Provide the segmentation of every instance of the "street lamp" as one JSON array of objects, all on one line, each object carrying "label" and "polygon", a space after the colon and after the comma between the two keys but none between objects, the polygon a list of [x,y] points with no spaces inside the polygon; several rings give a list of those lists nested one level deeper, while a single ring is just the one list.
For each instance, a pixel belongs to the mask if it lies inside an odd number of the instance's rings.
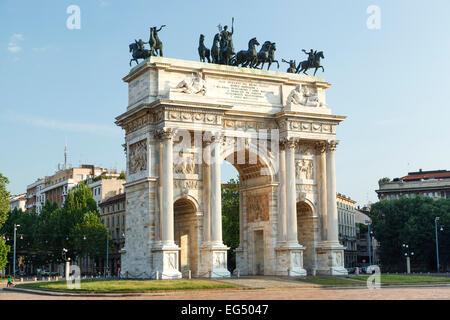
[{"label": "street lamp", "polygon": [[411,273],[410,260],[410,256],[414,256],[414,252],[409,252],[409,245],[407,244],[403,244],[402,246],[406,252],[404,254],[405,258],[406,256],[406,261],[407,273],[409,274]]},{"label": "street lamp", "polygon": [[371,221],[367,220],[366,221],[366,222],[368,226],[368,247],[369,261],[369,265],[372,265],[371,247],[371,233],[370,229]]},{"label": "street lamp", "polygon": [[[438,242],[437,221],[439,221],[440,217],[435,217],[435,234],[436,246],[436,250],[437,268],[437,272],[438,274],[440,270],[439,265],[439,257]],[[443,229],[441,225],[440,231],[443,231]]]},{"label": "street lamp", "polygon": [[16,269],[16,235],[17,227],[21,227],[20,226],[19,224],[14,224],[14,249],[13,266],[13,279],[15,279]]}]

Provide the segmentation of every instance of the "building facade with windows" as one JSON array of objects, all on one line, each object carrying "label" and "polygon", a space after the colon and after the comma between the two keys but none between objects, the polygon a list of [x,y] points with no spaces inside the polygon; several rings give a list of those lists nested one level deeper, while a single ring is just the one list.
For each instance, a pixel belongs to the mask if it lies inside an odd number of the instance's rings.
[{"label": "building facade with windows", "polygon": [[26,210],[29,211],[34,211],[38,213],[40,213],[41,209],[45,202],[45,195],[46,194],[41,191],[45,188],[45,178],[38,178],[35,182],[27,186],[26,201]]},{"label": "building facade with windows", "polygon": [[396,178],[391,181],[387,181],[379,180],[379,189],[376,191],[380,200],[393,200],[405,197],[426,196],[434,199],[445,198],[450,198],[450,171],[444,170],[424,171],[420,170],[416,172],[409,172],[408,175],[400,178]]},{"label": "building facade with windows", "polygon": [[351,198],[341,194],[337,193],[336,200],[337,200],[338,220],[339,237],[339,241],[345,248],[344,253],[344,257],[345,267],[348,268],[356,266],[357,260],[356,228],[355,225],[355,207],[356,201],[352,200]]},{"label": "building facade with windows", "polygon": [[69,168],[57,171],[54,175],[45,178],[45,186],[42,191],[45,196],[45,201],[47,199],[51,202],[56,202],[59,208],[61,208],[68,194],[69,190],[74,187],[82,181],[99,176],[109,171],[106,169],[96,167],[93,165],[82,165],[81,167],[75,168]]},{"label": "building facade with windows", "polygon": [[126,193],[120,193],[101,202],[99,206],[100,208],[100,215],[102,220],[110,235],[109,241],[114,245],[109,255],[109,270],[112,275],[117,276],[118,274],[118,269],[121,265],[121,255],[120,250],[124,247],[125,241],[126,219]]},{"label": "building facade with windows", "polygon": [[123,184],[127,181],[124,179],[119,179],[119,174],[110,172],[106,172],[92,179],[89,179],[88,182],[89,186],[91,189],[93,197],[99,207],[100,207],[101,202],[116,195],[124,192],[124,188]]},{"label": "building facade with windows", "polygon": [[10,197],[10,210],[18,209],[24,211],[26,210],[26,201],[27,203],[26,197],[26,193],[24,193],[22,194],[14,195]]}]

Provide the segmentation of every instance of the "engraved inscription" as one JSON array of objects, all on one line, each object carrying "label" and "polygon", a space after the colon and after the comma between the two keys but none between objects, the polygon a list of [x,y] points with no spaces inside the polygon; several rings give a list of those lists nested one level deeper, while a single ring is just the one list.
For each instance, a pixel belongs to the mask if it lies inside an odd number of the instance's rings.
[{"label": "engraved inscription", "polygon": [[243,81],[223,79],[219,79],[214,82],[214,88],[218,96],[225,98],[239,100],[252,101],[259,102],[263,102],[267,100],[270,95],[273,99],[273,96],[277,95],[277,91],[275,87],[258,81],[250,81],[252,80]]}]

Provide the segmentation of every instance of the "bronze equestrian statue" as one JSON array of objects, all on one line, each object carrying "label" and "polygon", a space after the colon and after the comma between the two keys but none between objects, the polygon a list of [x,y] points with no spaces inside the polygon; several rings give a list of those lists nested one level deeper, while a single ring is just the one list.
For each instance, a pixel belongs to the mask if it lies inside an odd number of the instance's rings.
[{"label": "bronze equestrian statue", "polygon": [[302,73],[307,74],[306,71],[309,69],[315,68],[315,69],[314,76],[320,67],[324,73],[324,68],[320,64],[320,60],[324,58],[323,51],[318,52],[311,49],[311,51],[307,52],[303,49],[302,51],[307,54],[308,54],[308,60],[300,62],[296,70],[296,73],[304,72]]},{"label": "bronze equestrian statue", "polygon": [[199,43],[198,52],[200,57],[200,61],[202,62],[206,62],[207,59],[208,63],[211,63],[210,56],[210,51],[204,44],[205,35],[201,34],[199,39]]},{"label": "bronze equestrian statue", "polygon": [[135,40],[135,43],[131,43],[129,46],[129,52],[132,52],[132,58],[129,64],[131,68],[131,62],[134,61],[138,64],[139,64],[138,59],[144,59],[144,60],[150,57],[151,55],[151,51],[145,49],[144,44],[147,44],[147,42],[143,42],[141,38],[139,41]]}]

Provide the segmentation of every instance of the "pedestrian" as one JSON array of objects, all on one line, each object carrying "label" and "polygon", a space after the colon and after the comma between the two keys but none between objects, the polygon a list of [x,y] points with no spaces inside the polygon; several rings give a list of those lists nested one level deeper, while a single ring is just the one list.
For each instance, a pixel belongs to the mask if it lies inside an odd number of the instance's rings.
[{"label": "pedestrian", "polygon": [[120,274],[121,269],[122,268],[118,267],[118,276],[120,280],[121,275]]},{"label": "pedestrian", "polygon": [[15,286],[14,285],[14,284],[12,280],[11,275],[8,275],[8,280],[7,287]]}]

